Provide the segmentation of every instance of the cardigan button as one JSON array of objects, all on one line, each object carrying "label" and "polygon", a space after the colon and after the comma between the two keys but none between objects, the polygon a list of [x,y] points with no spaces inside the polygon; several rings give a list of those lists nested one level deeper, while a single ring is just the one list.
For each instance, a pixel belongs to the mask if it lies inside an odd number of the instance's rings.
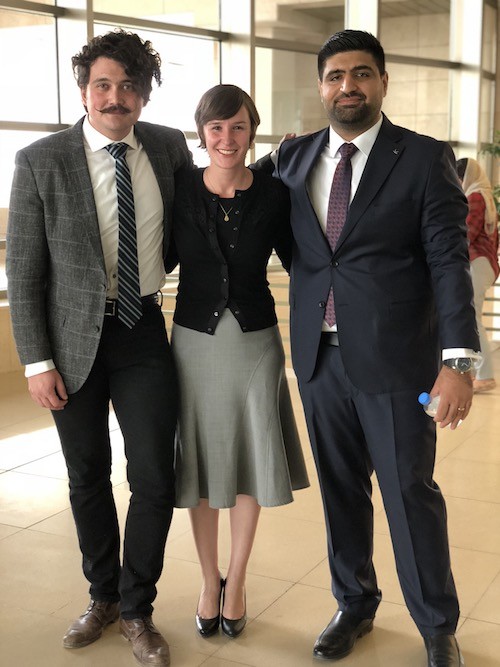
[{"label": "cardigan button", "polygon": [[320,302],[318,303],[320,304],[318,304],[320,308],[325,308],[326,304],[326,302],[322,301]]}]

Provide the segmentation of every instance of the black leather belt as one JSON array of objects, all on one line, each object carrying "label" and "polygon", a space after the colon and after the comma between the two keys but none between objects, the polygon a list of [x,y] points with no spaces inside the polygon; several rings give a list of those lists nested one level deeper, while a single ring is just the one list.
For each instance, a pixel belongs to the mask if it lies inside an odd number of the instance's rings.
[{"label": "black leather belt", "polygon": [[[162,296],[161,292],[160,292],[142,297],[141,300],[143,310],[147,310],[147,309],[157,305],[161,306],[162,300]],[[117,316],[118,312],[118,299],[106,299],[105,304],[105,316],[109,316],[113,317]]]},{"label": "black leather belt", "polygon": [[339,340],[338,333],[336,332],[322,332],[321,335],[321,342],[328,345],[335,346],[339,346]]}]

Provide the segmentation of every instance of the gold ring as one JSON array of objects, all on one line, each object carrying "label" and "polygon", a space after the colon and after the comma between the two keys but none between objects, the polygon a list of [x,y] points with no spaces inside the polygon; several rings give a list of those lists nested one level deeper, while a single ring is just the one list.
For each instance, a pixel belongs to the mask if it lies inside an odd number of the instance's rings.
[{"label": "gold ring", "polygon": [[466,408],[464,407],[460,408],[457,408],[457,411],[461,411],[459,412],[465,411]]}]

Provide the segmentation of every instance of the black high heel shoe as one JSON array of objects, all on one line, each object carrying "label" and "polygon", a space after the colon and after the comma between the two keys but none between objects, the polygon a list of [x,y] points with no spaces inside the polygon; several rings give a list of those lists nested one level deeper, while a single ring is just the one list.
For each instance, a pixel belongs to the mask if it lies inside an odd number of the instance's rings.
[{"label": "black high heel shoe", "polygon": [[[234,639],[240,635],[244,629],[246,625],[247,620],[246,609],[246,592],[245,594],[245,611],[242,617],[238,619],[228,619],[221,613],[221,624],[222,632],[227,636]],[[222,605],[224,605],[224,601],[223,599]]]},{"label": "black high heel shoe", "polygon": [[[209,637],[216,633],[218,630],[220,622],[220,613],[216,616],[210,619],[205,619],[201,617],[198,613],[196,613],[195,620],[197,630],[200,635],[205,638]],[[225,582],[221,577],[220,583],[219,602],[219,610],[220,608]]]}]

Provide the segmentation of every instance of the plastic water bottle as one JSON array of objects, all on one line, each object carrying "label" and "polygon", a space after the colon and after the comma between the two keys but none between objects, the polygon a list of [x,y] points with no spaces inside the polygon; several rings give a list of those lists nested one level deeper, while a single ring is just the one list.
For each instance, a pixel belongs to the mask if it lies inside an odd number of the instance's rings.
[{"label": "plastic water bottle", "polygon": [[428,392],[423,392],[418,396],[418,400],[427,414],[432,417],[436,416],[439,404],[439,395],[432,397]]}]

